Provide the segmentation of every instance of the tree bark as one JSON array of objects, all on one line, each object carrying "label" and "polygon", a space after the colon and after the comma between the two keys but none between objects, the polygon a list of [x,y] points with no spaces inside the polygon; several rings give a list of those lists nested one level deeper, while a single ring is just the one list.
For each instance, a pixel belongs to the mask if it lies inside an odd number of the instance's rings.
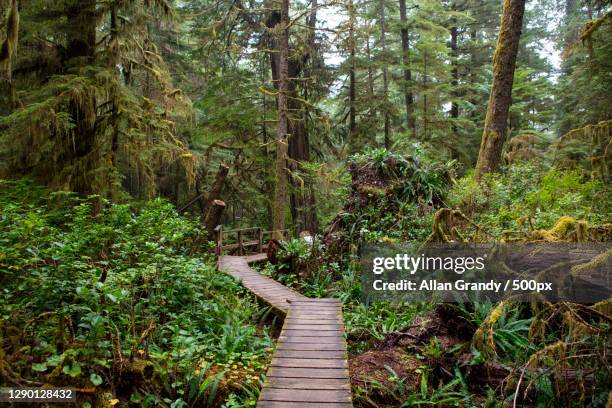
[{"label": "tree bark", "polygon": [[223,189],[229,170],[229,166],[224,164],[220,164],[216,175],[215,180],[208,193],[206,199],[204,206],[204,217],[206,217],[206,213],[210,212],[214,201],[220,199]]},{"label": "tree bark", "polygon": [[204,220],[204,224],[209,237],[211,240],[214,236],[214,230],[220,223],[223,212],[225,210],[226,206],[225,202],[218,200],[214,200],[210,209],[207,214],[206,218]]},{"label": "tree bark", "polygon": [[283,239],[281,230],[285,229],[285,213],[287,197],[287,181],[288,121],[289,61],[289,42],[288,38],[289,22],[289,0],[282,0],[280,17],[280,21],[276,28],[278,34],[279,56],[279,70],[278,74],[279,78],[278,89],[278,118],[276,149],[276,180],[273,210],[273,239]]},{"label": "tree bark", "polygon": [[453,133],[457,133],[457,126],[455,121],[459,116],[459,107],[457,101],[459,96],[457,88],[459,80],[458,59],[458,46],[457,48],[458,30],[454,25],[450,30],[451,38],[450,42],[452,71],[451,72],[452,77],[451,84],[452,89],[451,92],[452,99],[451,103],[450,116],[453,121],[452,126]]},{"label": "tree bark", "polygon": [[372,61],[371,55],[370,40],[370,29],[368,26],[368,30],[366,40],[366,51],[367,69],[368,87],[369,97],[372,98],[374,97],[374,85],[372,67],[371,61]]},{"label": "tree bark", "polygon": [[350,51],[349,64],[349,130],[348,139],[349,143],[352,142],[356,132],[356,112],[355,108],[356,98],[355,52],[355,37],[354,33],[355,19],[355,13],[353,0],[349,0],[348,4],[349,26],[349,47]]},{"label": "tree bark", "polygon": [[428,81],[427,70],[428,65],[427,52],[426,48],[423,52],[423,90],[422,94],[423,104],[423,138],[426,139],[428,135],[428,108],[427,95],[428,93],[427,86]]},{"label": "tree bark", "polygon": [[[65,15],[67,22],[64,28],[67,39],[66,47],[59,50],[62,62],[62,68],[67,71],[71,68],[82,68],[95,62],[97,14],[95,0],[84,0],[80,2],[69,2],[65,9]],[[85,163],[93,165],[92,159],[86,158],[94,149],[96,130],[96,110],[97,106],[96,95],[92,94],[87,94],[78,99],[74,99],[70,101],[68,109],[74,125],[74,142],[66,161],[74,163],[85,158]],[[93,191],[92,181],[86,176],[75,177],[71,188],[82,195],[98,193],[98,191]]]},{"label": "tree bark", "polygon": [[[318,222],[316,212],[316,200],[312,184],[307,180],[303,180],[303,184],[298,180],[293,180],[294,191],[291,198],[296,202],[297,215],[293,219],[297,221],[297,226],[301,231],[306,230],[314,234],[318,232]],[[301,112],[301,116],[298,120],[293,122],[290,119],[290,125],[296,129],[296,136],[299,134],[300,137],[292,137],[289,144],[289,156],[291,160],[295,162],[297,167],[301,162],[310,162],[310,149],[308,129],[306,125],[308,116],[308,105],[304,106],[295,100],[294,100]],[[308,50],[300,58],[300,65],[305,66],[311,53],[314,52],[316,44],[315,41],[316,36],[317,12],[318,4],[317,0],[312,0],[311,7],[311,11],[306,23],[309,27]],[[304,99],[308,100],[307,88],[305,83],[304,95]],[[310,72],[305,72],[305,77],[311,77]],[[295,141],[292,147],[292,141]]]},{"label": "tree bark", "polygon": [[388,107],[388,74],[386,58],[385,27],[385,9],[384,0],[380,0],[380,18],[381,40],[381,49],[383,57],[383,62],[382,60],[383,68],[382,72],[383,74],[383,95],[384,117],[384,146],[387,150],[391,148],[390,129],[390,117]]},{"label": "tree bark", "polygon": [[78,2],[70,2],[66,5],[65,14],[68,22],[64,27],[67,40],[67,45],[62,56],[63,66],[81,66],[91,62],[95,56],[96,38],[96,0],[83,0]]},{"label": "tree bark", "polygon": [[496,171],[500,164],[502,149],[506,138],[508,117],[511,99],[513,80],[521,33],[523,17],[525,6],[525,0],[505,0],[498,39],[493,61],[493,80],[485,121],[482,139],[476,170],[476,177],[479,181],[485,173]]},{"label": "tree bark", "polygon": [[410,89],[412,79],[412,75],[409,66],[410,62],[409,37],[407,23],[406,0],[399,0],[400,15],[401,27],[400,31],[402,48],[402,62],[404,66],[403,71],[404,87],[404,96],[406,115],[407,127],[412,130],[412,136],[416,137],[416,122],[414,116],[414,97],[412,92]]},{"label": "tree bark", "polygon": [[[302,75],[315,44],[315,34],[317,1],[313,0],[311,8],[311,12],[307,19],[307,23],[310,28],[308,42],[309,46],[301,54],[288,59],[287,100],[288,123],[287,152],[288,161],[286,168],[292,171],[297,171],[301,162],[310,162],[310,150],[308,130],[306,126],[307,110],[300,101],[296,79]],[[290,180],[293,187],[289,195],[291,216],[294,226],[299,230],[318,231],[318,223],[316,215],[316,200],[311,184],[296,177],[291,177]],[[270,58],[273,83],[280,94],[280,42],[278,36],[270,38],[269,49],[276,50]],[[275,10],[269,16],[266,23],[268,28],[274,28],[281,21],[281,13]],[[305,89],[303,98],[307,100],[307,93]]]},{"label": "tree bark", "polygon": [[[6,83],[7,92],[9,97],[9,104],[8,108],[11,110],[15,108],[16,104],[16,91],[12,77],[12,57],[15,55],[17,47],[19,30],[19,11],[18,0],[12,0],[10,3],[6,21],[6,35],[4,41],[0,45],[0,67],[4,68],[6,80],[1,80],[2,84]],[[3,113],[4,108],[0,109],[0,113]],[[3,79],[1,73],[0,75],[0,79]],[[5,86],[0,86],[1,90]]]}]

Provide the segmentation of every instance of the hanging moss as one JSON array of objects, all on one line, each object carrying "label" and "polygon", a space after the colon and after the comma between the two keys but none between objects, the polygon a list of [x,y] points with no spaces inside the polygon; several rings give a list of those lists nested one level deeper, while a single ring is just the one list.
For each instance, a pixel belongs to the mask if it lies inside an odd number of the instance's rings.
[{"label": "hanging moss", "polygon": [[1,46],[0,47],[0,63],[8,61],[15,52],[17,46],[19,25],[19,19],[18,4],[17,0],[12,0],[10,8],[7,17],[7,22],[6,37]]},{"label": "hanging moss", "polygon": [[496,323],[502,315],[507,302],[503,301],[497,304],[495,308],[491,310],[489,314],[480,326],[476,331],[473,337],[472,342],[473,347],[480,351],[485,355],[490,356],[494,356],[496,353],[496,348],[494,336],[494,327]]},{"label": "hanging moss", "polygon": [[441,208],[434,214],[432,224],[432,232],[426,241],[429,242],[448,242],[453,241],[462,242],[466,242],[465,238],[460,233],[456,226],[457,223],[470,221],[461,211],[447,208]]},{"label": "hanging moss", "polygon": [[569,155],[575,156],[575,149],[586,150],[581,154],[584,160],[583,165],[588,168],[590,164],[591,176],[594,179],[600,179],[605,182],[609,182],[612,163],[612,148],[610,147],[612,143],[612,120],[607,120],[594,124],[590,124],[580,128],[573,129],[568,132],[559,138],[557,142],[552,146],[554,153],[554,157],[553,161],[555,165],[570,167],[574,167],[578,164],[574,157],[566,157]]},{"label": "hanging moss", "polygon": [[[169,163],[177,164],[188,190],[194,187],[197,159],[177,135],[177,119],[191,115],[191,101],[173,85],[168,70],[149,31],[143,23],[141,7],[133,2],[120,2],[110,8],[102,7],[91,10],[92,1],[79,7],[76,2],[60,2],[53,11],[59,16],[48,22],[50,27],[66,34],[56,39],[57,45],[47,46],[34,56],[43,59],[48,55],[56,55],[56,60],[38,65],[40,81],[30,85],[27,92],[19,92],[19,104],[15,103],[14,109],[0,119],[0,126],[3,130],[0,155],[7,158],[1,177],[14,174],[29,174],[53,188],[75,191],[83,195],[95,194],[112,199],[120,199],[125,191],[142,199],[156,195],[160,167]],[[15,53],[19,19],[17,0],[12,0],[8,16],[7,37],[2,43],[3,61]],[[151,0],[147,6],[161,11],[164,16],[171,14],[170,2],[162,0]],[[146,89],[138,89],[130,85],[124,76],[146,76]],[[117,14],[136,23],[129,25],[117,22]],[[118,66],[129,67],[129,74],[119,70]],[[15,83],[19,85],[24,78],[21,72]],[[74,47],[74,43],[83,43],[84,50]],[[35,27],[32,35],[38,34]]]}]

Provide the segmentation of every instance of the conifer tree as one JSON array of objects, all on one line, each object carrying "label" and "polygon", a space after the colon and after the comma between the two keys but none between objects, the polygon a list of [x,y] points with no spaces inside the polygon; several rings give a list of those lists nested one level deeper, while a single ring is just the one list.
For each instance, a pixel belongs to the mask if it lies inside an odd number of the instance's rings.
[{"label": "conifer tree", "polygon": [[498,40],[493,62],[493,79],[484,127],[481,146],[476,169],[476,175],[479,180],[486,173],[497,170],[501,161],[502,148],[506,139],[508,114],[510,109],[513,80],[523,20],[525,5],[525,0],[506,0],[504,4]]},{"label": "conifer tree", "polygon": [[283,235],[281,231],[285,229],[285,215],[287,196],[287,160],[289,125],[288,111],[289,77],[289,0],[282,0],[280,14],[280,19],[278,23],[274,28],[278,37],[279,54],[278,67],[279,71],[278,76],[279,81],[278,90],[278,123],[276,139],[276,176],[275,191],[272,223],[273,227],[273,239],[283,239]]}]

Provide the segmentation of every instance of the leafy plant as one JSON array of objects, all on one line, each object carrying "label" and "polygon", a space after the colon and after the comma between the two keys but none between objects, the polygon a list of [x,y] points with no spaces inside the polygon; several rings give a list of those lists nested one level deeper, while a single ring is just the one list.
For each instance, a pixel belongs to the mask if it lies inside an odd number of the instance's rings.
[{"label": "leafy plant", "polygon": [[133,205],[104,203],[104,208],[96,209],[94,204],[98,199],[78,198],[71,194],[49,194],[25,179],[21,181],[0,181],[0,317],[0,336],[11,336],[17,340],[1,344],[0,355],[13,373],[28,373],[29,380],[58,385],[73,385],[89,388],[93,386],[101,392],[116,389],[121,393],[110,397],[135,401],[144,406],[210,404],[221,395],[226,394],[230,383],[238,389],[266,369],[271,341],[266,331],[257,328],[260,312],[256,302],[231,278],[216,271],[213,260],[202,251],[200,224],[178,215],[173,206],[159,199]]},{"label": "leafy plant", "polygon": [[[492,328],[493,340],[500,356],[505,360],[510,361],[523,360],[529,350],[533,351],[534,347],[529,338],[529,331],[533,318],[522,318],[522,307],[519,305],[509,308],[505,307]],[[479,327],[483,324],[495,306],[489,301],[484,302],[476,302],[470,305],[471,310],[464,305],[460,307],[466,319],[471,322],[474,326]],[[475,355],[480,356],[477,350]]]}]

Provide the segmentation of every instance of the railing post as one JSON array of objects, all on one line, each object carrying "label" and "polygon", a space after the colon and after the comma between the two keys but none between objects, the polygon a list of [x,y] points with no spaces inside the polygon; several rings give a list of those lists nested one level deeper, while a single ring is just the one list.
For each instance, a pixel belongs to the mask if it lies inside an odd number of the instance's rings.
[{"label": "railing post", "polygon": [[263,252],[263,231],[261,227],[259,227],[257,228],[258,238],[258,252],[261,253]]},{"label": "railing post", "polygon": [[238,251],[239,255],[243,255],[243,231],[241,230],[238,231],[238,236],[239,246]]},{"label": "railing post", "polygon": [[222,225],[218,225],[214,230],[216,234],[217,238],[216,241],[217,243],[216,248],[216,252],[217,256],[220,256],[222,251],[223,242],[223,227]]}]

